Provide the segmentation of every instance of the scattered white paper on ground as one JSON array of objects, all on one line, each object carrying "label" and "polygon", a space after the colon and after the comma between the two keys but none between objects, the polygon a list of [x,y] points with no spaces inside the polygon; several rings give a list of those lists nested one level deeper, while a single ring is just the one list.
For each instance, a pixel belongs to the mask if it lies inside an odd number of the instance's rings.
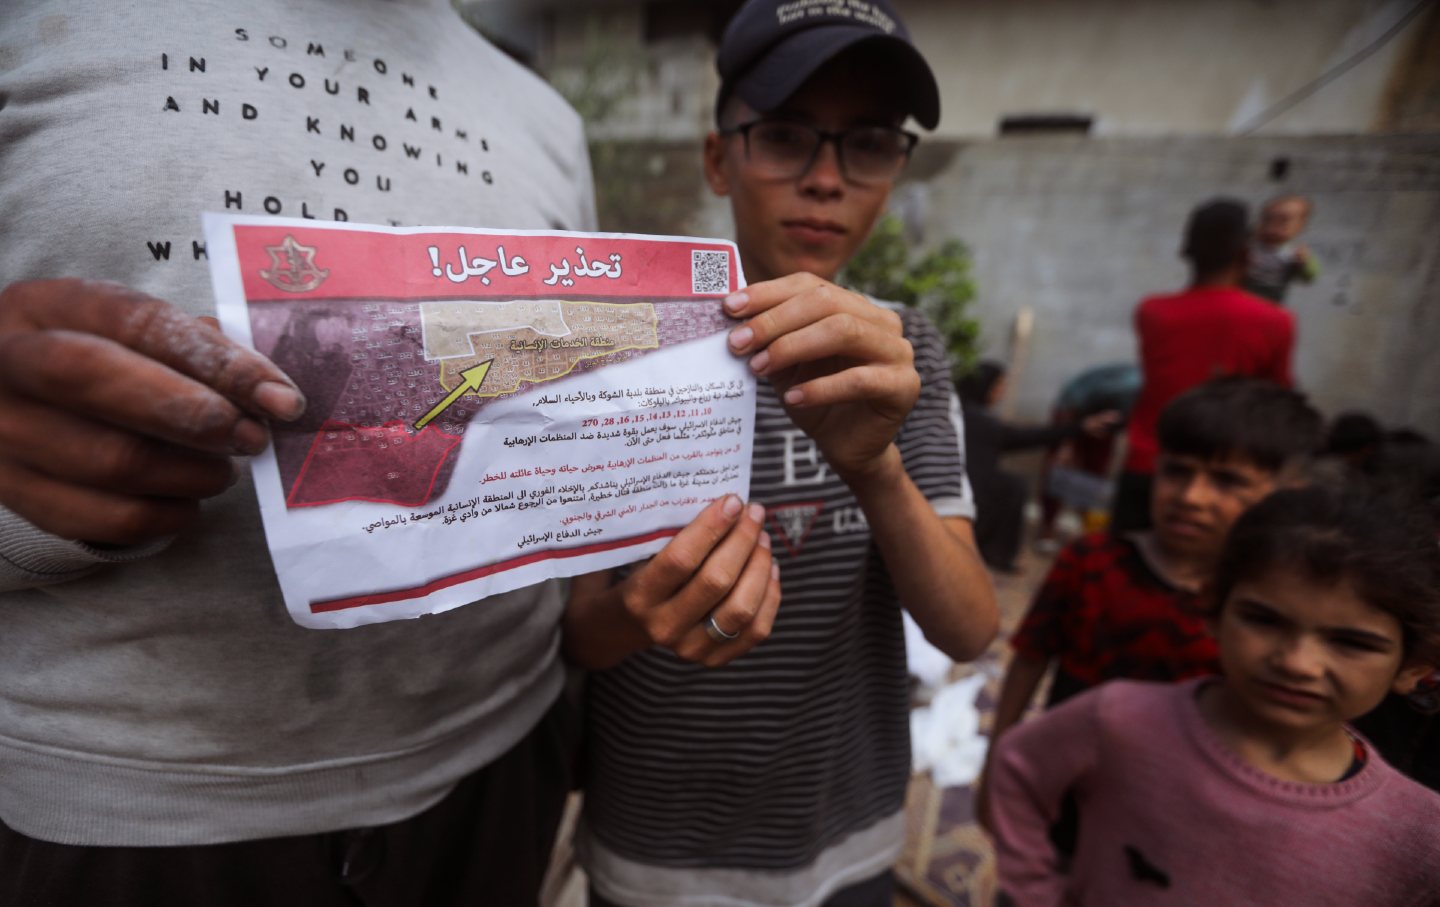
[{"label": "scattered white paper on ground", "polygon": [[275,444],[251,462],[267,537],[287,608],[302,626],[340,628],[439,612],[554,577],[570,576],[639,560],[657,551],[710,501],[729,492],[748,496],[755,392],[753,375],[725,346],[729,321],[718,302],[744,283],[734,245],[725,241],[612,234],[505,232],[450,228],[390,228],[304,220],[210,214],[204,221],[219,318],[227,335],[268,355],[298,383],[310,406],[300,423],[274,426]]},{"label": "scattered white paper on ground", "polygon": [[909,674],[918,680],[925,692],[924,697],[928,699],[933,692],[945,683],[953,662],[946,654],[928,641],[917,624],[908,612],[902,610],[902,616],[907,655],[907,665]]},{"label": "scattered white paper on ground", "polygon": [[989,740],[980,734],[980,714],[975,702],[987,679],[984,673],[976,673],[945,686],[936,693],[929,706],[913,709],[910,717],[914,769],[918,772],[929,771],[935,785],[941,788],[973,784],[983,768]]}]

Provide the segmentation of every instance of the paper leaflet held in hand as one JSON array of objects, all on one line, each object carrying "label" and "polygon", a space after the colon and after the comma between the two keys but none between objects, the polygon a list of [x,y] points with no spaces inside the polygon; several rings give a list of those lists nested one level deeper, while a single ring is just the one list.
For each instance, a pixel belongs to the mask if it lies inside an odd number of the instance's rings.
[{"label": "paper leaflet held in hand", "polygon": [[748,493],[755,398],[754,378],[725,345],[730,327],[719,300],[744,284],[734,246],[725,241],[632,235],[489,231],[453,228],[390,228],[275,218],[208,214],[204,224],[219,317],[226,334],[273,359],[303,390],[309,406],[301,421],[273,426],[274,444],[251,463],[269,546],[287,607],[295,621],[308,627],[347,627],[444,611],[544,580],[613,567],[652,555],[716,496]]}]

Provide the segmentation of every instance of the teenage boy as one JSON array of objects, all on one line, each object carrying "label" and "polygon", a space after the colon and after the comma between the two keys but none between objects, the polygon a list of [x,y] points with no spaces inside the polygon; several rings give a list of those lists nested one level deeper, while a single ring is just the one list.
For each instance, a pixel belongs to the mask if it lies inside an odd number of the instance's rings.
[{"label": "teenage boy", "polygon": [[1296,241],[1307,225],[1312,211],[1312,202],[1308,197],[1290,194],[1278,196],[1267,201],[1262,209],[1256,240],[1251,247],[1249,267],[1243,285],[1247,291],[1282,305],[1288,288],[1293,281],[1312,283],[1319,274],[1318,264],[1305,245],[1297,245]]},{"label": "teenage boy", "polygon": [[1322,418],[1297,392],[1255,379],[1223,378],[1201,385],[1171,402],[1158,421],[1160,452],[1151,509],[1154,529],[1124,535],[1098,534],[1079,539],[1061,552],[1010,644],[1015,652],[1003,682],[991,737],[993,744],[1022,717],[1043,677],[1055,667],[1046,707],[1052,707],[1078,693],[1112,679],[1174,681],[1216,673],[1219,655],[1207,625],[1200,593],[1212,575],[1230,527],[1245,510],[1282,484],[1295,480],[1322,440]]},{"label": "teenage boy", "polygon": [[[707,616],[683,593],[667,601],[672,559],[664,552],[617,584],[607,575],[575,581],[566,650],[590,675],[587,804],[580,853],[593,885],[592,905],[888,905],[893,884],[889,871],[903,841],[904,797],[910,770],[902,602],[936,645],[958,660],[977,656],[995,633],[997,608],[969,526],[974,509],[963,476],[962,442],[945,350],[934,328],[917,312],[876,303],[831,282],[870,231],[916,139],[900,128],[908,114],[929,129],[939,120],[936,82],[888,3],[800,4],[760,0],[746,4],[727,28],[718,56],[717,129],[705,140],[704,168],[711,190],[730,198],[744,271],[756,283],[725,302],[740,323],[730,341],[760,377],[751,498],[764,506],[783,583],[783,608],[754,615],[723,601]],[[726,540],[705,561],[731,563],[727,575],[744,585],[748,569]],[[685,543],[703,547],[717,536],[698,531]]]},{"label": "teenage boy", "polygon": [[1187,389],[1219,375],[1243,375],[1267,379],[1288,386],[1291,382],[1290,360],[1294,341],[1294,318],[1288,311],[1267,303],[1239,289],[1249,263],[1248,247],[1250,232],[1245,204],[1220,198],[1196,208],[1187,224],[1182,255],[1192,264],[1192,284],[1181,293],[1147,298],[1139,305],[1134,316],[1144,383],[1129,420],[1127,460],[1116,491],[1111,524],[1116,532],[1147,528],[1149,521],[1149,495],[1155,471],[1156,421],[1166,404]]}]

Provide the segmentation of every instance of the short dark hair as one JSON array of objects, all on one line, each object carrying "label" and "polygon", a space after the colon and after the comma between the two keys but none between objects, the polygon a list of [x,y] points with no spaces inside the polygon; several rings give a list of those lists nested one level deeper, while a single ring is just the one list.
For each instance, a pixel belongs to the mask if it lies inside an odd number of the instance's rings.
[{"label": "short dark hair", "polygon": [[1379,421],[1369,414],[1361,412],[1346,412],[1335,417],[1330,426],[1326,442],[1326,452],[1339,455],[1358,453],[1374,448],[1378,448],[1384,439],[1384,431]]},{"label": "short dark hair", "polygon": [[989,403],[989,397],[995,385],[1006,373],[1005,365],[993,360],[983,360],[970,370],[956,378],[955,383],[958,396],[964,402],[982,405]]},{"label": "short dark hair", "polygon": [[1182,254],[1190,260],[1197,273],[1203,275],[1213,274],[1236,262],[1248,247],[1251,231],[1247,206],[1239,200],[1227,198],[1216,198],[1192,210],[1186,225]]},{"label": "short dark hair", "polygon": [[1406,497],[1381,494],[1365,484],[1331,488],[1317,485],[1277,491],[1245,512],[1231,529],[1216,572],[1213,590],[1217,616],[1236,584],[1261,577],[1275,568],[1291,569],[1320,584],[1348,583],[1363,602],[1395,617],[1402,625],[1404,654],[1408,661],[1431,664],[1440,656],[1440,548],[1436,542],[1434,523]]},{"label": "short dark hair", "polygon": [[1161,452],[1210,460],[1239,456],[1266,471],[1278,472],[1286,466],[1305,461],[1318,450],[1322,439],[1323,418],[1307,401],[1304,395],[1278,384],[1254,378],[1233,376],[1214,379],[1175,398],[1160,414],[1155,431]]},{"label": "short dark hair", "polygon": [[1435,519],[1440,532],[1440,448],[1412,429],[1402,441],[1389,436],[1381,447],[1380,455],[1374,469],[1376,482],[1387,489],[1424,504]]}]

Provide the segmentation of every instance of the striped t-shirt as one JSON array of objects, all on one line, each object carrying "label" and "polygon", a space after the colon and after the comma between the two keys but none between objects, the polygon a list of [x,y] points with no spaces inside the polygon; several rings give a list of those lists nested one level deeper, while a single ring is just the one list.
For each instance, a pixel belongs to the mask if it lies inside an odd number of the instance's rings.
[{"label": "striped t-shirt", "polygon": [[[855,497],[827,467],[815,444],[787,417],[773,387],[762,379],[758,395],[751,498],[764,504],[781,571],[782,603],[770,638],[733,663],[713,670],[684,662],[656,647],[590,677],[584,857],[593,882],[602,894],[622,902],[642,902],[634,880],[643,878],[645,904],[693,902],[710,885],[731,898],[739,892],[736,871],[762,871],[765,890],[732,903],[806,903],[817,888],[839,887],[884,870],[899,847],[900,814],[910,769],[905,646],[896,594]],[[963,472],[963,432],[949,377],[949,361],[935,327],[915,309],[899,309],[922,381],[921,397],[896,440],[908,473],[942,517],[972,517],[973,503]]]}]

